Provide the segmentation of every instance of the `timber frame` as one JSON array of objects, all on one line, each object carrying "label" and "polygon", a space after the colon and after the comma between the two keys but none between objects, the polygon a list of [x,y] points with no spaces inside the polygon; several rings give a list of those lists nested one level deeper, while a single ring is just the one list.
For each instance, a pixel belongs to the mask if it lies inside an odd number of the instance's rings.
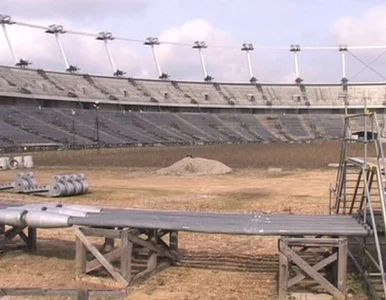
[{"label": "timber frame", "polygon": [[[26,226],[22,227],[10,226],[0,225],[0,250],[4,248],[6,244],[17,236],[19,236],[21,240],[25,243],[26,247],[31,251],[35,251],[37,248],[37,228],[27,227]],[[26,229],[27,233],[24,233]]]},{"label": "timber frame", "polygon": [[[312,279],[337,300],[342,300],[346,299],[347,272],[347,259],[348,243],[346,238],[305,238],[281,237],[279,241],[279,275],[278,288],[279,300],[283,300],[288,299],[290,289],[307,277]],[[310,248],[317,248],[321,249],[330,248],[331,250],[328,256],[312,266],[300,255]],[[332,263],[331,281],[319,273]],[[294,247],[301,247],[299,251],[295,251]],[[298,270],[293,269],[295,264]],[[329,275],[328,268],[325,274]]]},{"label": "timber frame", "polygon": [[[153,275],[156,271],[169,265],[174,265],[178,263],[180,259],[178,253],[178,231],[173,231],[150,229],[120,228],[113,229],[105,228],[81,227],[75,227],[76,243],[76,277],[78,280],[90,273],[99,269],[104,268],[121,286],[125,287],[134,282],[145,277]],[[104,246],[100,249],[93,245],[88,237],[101,237],[105,239]],[[145,267],[137,265],[141,257],[145,256]],[[115,239],[120,240],[120,246],[115,248]],[[169,238],[168,244],[163,239],[167,234]],[[114,266],[114,262],[119,262],[119,269]]]}]

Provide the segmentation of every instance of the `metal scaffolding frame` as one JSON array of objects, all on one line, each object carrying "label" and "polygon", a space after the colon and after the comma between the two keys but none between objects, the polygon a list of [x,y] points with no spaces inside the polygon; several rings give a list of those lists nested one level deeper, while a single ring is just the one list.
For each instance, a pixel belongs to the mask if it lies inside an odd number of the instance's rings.
[{"label": "metal scaffolding frame", "polygon": [[[357,246],[349,248],[349,254],[360,275],[368,287],[374,299],[386,299],[386,282],[383,257],[383,250],[381,241],[385,240],[386,217],[385,194],[385,187],[386,183],[385,172],[386,168],[383,150],[381,128],[378,123],[377,114],[367,109],[368,96],[364,94],[364,109],[363,113],[348,115],[347,110],[347,100],[344,119],[345,124],[338,171],[335,186],[330,186],[330,197],[331,203],[330,210],[331,214],[356,215],[360,222],[369,226],[372,232],[372,236],[361,238],[354,238]],[[363,145],[362,156],[351,157],[352,149],[359,144]],[[356,137],[353,133],[353,126],[359,124],[363,129]],[[347,98],[347,91],[344,96]]]}]

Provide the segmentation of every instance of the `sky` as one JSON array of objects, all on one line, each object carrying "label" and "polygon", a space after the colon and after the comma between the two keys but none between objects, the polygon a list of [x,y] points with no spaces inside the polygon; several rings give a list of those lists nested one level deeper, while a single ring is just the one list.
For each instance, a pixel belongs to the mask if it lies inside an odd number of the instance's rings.
[{"label": "sky", "polygon": [[[341,53],[337,50],[339,44],[348,44],[349,50],[346,55],[346,77],[352,81],[386,81],[386,54],[382,55],[386,49],[351,50],[350,46],[371,46],[386,45],[386,1],[382,0],[263,0],[78,0],[0,0],[0,14],[9,15],[15,21],[46,26],[53,24],[63,25],[65,29],[98,34],[101,30],[111,32],[114,36],[143,40],[149,37],[158,37],[161,43],[154,48],[162,70],[176,80],[203,80],[204,76],[198,52],[190,47],[162,44],[163,41],[193,45],[194,41],[205,41],[208,47],[203,51],[207,72],[218,81],[229,81],[248,82],[249,74],[246,53],[240,50],[242,43],[252,43],[256,48],[251,54],[253,74],[259,81],[293,82],[296,78],[294,56],[289,50],[291,44],[299,44],[301,48],[308,46],[335,46],[334,50],[303,50],[298,53],[299,75],[306,82],[339,81],[343,76]],[[28,59],[34,64],[30,67],[61,71],[66,69],[54,36],[46,33],[42,30],[18,25],[5,26],[12,46],[18,58]],[[104,44],[94,38],[69,34],[64,34],[59,37],[70,64],[79,66],[82,73],[112,75],[113,71],[110,65]],[[116,68],[123,70],[130,77],[158,78],[157,71],[150,47],[141,43],[113,40],[108,43]],[[14,65],[13,59],[2,30],[0,30],[0,65]],[[270,46],[286,48],[282,50],[271,50]],[[375,71],[364,67],[375,60],[371,66]],[[269,47],[266,49],[256,49],[260,46]]]}]

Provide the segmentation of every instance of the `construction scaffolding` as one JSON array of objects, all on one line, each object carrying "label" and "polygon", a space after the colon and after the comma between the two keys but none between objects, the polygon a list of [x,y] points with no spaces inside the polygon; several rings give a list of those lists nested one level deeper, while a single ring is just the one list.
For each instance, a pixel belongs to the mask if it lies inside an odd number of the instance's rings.
[{"label": "construction scaffolding", "polygon": [[372,232],[371,236],[350,238],[348,253],[356,268],[361,278],[365,283],[374,299],[386,299],[386,282],[383,255],[385,248],[386,221],[385,190],[386,183],[385,170],[386,171],[383,147],[382,132],[376,113],[367,110],[368,97],[364,96],[364,113],[348,115],[346,108],[344,120],[344,133],[340,155],[340,160],[335,185],[330,185],[330,214],[351,215],[356,216],[359,222],[369,227]]}]

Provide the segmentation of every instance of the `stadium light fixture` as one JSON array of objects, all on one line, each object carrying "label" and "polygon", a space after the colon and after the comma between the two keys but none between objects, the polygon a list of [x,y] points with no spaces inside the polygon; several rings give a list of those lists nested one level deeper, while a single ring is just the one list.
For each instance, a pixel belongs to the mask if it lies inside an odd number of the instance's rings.
[{"label": "stadium light fixture", "polygon": [[59,34],[63,34],[66,33],[62,25],[52,24],[53,25],[49,25],[48,29],[44,32],[50,34],[54,34],[57,43],[63,59],[65,66],[65,70],[72,73],[77,71],[80,69],[76,66],[74,66],[69,64],[65,53],[59,37]]},{"label": "stadium light fixture", "polygon": [[32,64],[33,63],[27,60],[21,59],[15,64],[15,65],[22,68],[25,68]]},{"label": "stadium light fixture", "polygon": [[204,80],[208,82],[212,81],[214,79],[213,77],[208,75],[207,72],[206,68],[203,54],[202,49],[206,49],[207,47],[205,41],[195,41],[195,42],[192,48],[198,50],[200,58],[203,71],[204,75]]},{"label": "stadium light fixture", "polygon": [[255,83],[257,80],[253,75],[252,65],[251,63],[250,52],[254,50],[253,44],[249,43],[243,43],[242,46],[241,51],[245,51],[246,52],[248,67],[249,68],[250,80],[251,83]]},{"label": "stadium light fixture", "polygon": [[300,83],[304,80],[300,78],[299,73],[298,55],[297,55],[301,50],[300,45],[294,45],[294,44],[290,46],[290,52],[293,52],[294,54],[295,69],[296,79],[295,78],[296,83],[300,84]]},{"label": "stadium light fixture", "polygon": [[6,25],[11,25],[15,24],[15,23],[9,15],[6,15],[0,14],[0,22],[8,47],[13,57],[15,65],[18,66],[22,67],[26,67],[32,63],[27,60],[19,59],[14,50],[11,43],[8,33]]},{"label": "stadium light fixture", "polygon": [[348,49],[347,45],[342,44],[340,45],[339,46],[339,52],[341,52],[342,64],[342,83],[347,83],[348,80],[346,76],[346,53],[348,50]]},{"label": "stadium light fixture", "polygon": [[158,38],[154,37],[149,37],[145,39],[144,45],[147,45],[151,47],[152,52],[156,67],[159,75],[159,79],[166,79],[170,77],[168,74],[162,72],[155,50],[155,46],[161,44]]},{"label": "stadium light fixture", "polygon": [[75,121],[76,111],[73,109],[71,109],[72,121],[72,135],[71,148],[74,149],[75,149],[75,145],[76,141],[75,142],[76,137],[75,134],[76,136]]},{"label": "stadium light fixture", "polygon": [[93,104],[93,105],[95,112],[95,121],[94,134],[94,139],[97,143],[98,148],[99,146],[99,113],[98,115],[99,108],[99,104],[100,104],[98,100],[96,100]]},{"label": "stadium light fixture", "polygon": [[124,72],[124,71],[117,69],[116,69],[114,61],[111,54],[110,50],[108,46],[108,41],[111,41],[115,39],[112,33],[110,32],[100,32],[96,38],[98,40],[100,40],[104,42],[106,51],[112,68],[113,70],[113,75],[116,76],[122,76],[127,73]]}]

